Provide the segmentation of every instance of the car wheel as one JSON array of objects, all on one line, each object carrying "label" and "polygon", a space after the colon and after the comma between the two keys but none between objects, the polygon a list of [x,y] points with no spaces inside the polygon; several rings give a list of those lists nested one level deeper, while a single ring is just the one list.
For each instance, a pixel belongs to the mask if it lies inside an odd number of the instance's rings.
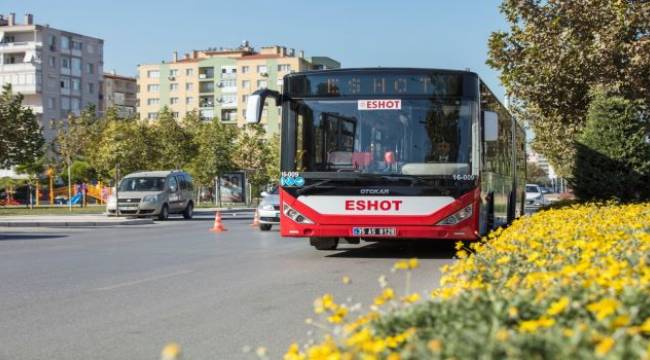
[{"label": "car wheel", "polygon": [[193,215],[193,203],[191,202],[189,202],[187,206],[183,212],[183,217],[186,219],[192,219]]},{"label": "car wheel", "polygon": [[316,248],[318,250],[336,250],[338,243],[339,239],[334,237],[328,238],[330,237],[326,238],[310,238],[310,244]]},{"label": "car wheel", "polygon": [[158,219],[162,221],[163,221],[168,219],[169,213],[168,205],[166,204],[164,204],[161,209],[160,214],[159,212]]},{"label": "car wheel", "polygon": [[261,231],[270,231],[272,227],[272,224],[260,224],[259,227]]}]

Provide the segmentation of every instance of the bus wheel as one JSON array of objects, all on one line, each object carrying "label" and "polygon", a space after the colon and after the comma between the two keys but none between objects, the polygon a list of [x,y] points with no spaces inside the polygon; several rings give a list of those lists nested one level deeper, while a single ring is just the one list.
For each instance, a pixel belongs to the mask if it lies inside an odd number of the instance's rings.
[{"label": "bus wheel", "polygon": [[316,248],[318,250],[336,250],[336,249],[338,245],[338,238],[333,237],[329,238],[312,238],[314,237],[310,238],[310,244]]}]

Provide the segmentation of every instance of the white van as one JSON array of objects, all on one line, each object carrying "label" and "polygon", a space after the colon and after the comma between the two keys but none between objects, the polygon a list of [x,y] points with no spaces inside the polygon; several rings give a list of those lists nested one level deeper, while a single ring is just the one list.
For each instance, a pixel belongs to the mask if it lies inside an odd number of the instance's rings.
[{"label": "white van", "polygon": [[166,220],[170,214],[182,214],[185,219],[191,219],[193,215],[194,200],[193,195],[193,185],[191,176],[186,172],[176,170],[172,171],[145,171],[132,173],[124,177],[120,182],[118,189],[118,198],[111,194],[107,202],[107,214],[112,215],[117,215],[117,208],[119,204],[119,215],[146,216],[155,216],[162,220]]}]

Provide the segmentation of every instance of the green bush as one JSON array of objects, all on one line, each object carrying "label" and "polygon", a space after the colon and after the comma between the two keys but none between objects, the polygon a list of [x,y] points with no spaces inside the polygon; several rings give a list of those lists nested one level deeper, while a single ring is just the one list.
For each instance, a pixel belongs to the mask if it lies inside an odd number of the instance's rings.
[{"label": "green bush", "polygon": [[625,201],[636,201],[650,198],[650,142],[648,142],[650,114],[646,105],[641,101],[629,100],[619,96],[610,96],[599,90],[594,96],[589,108],[586,125],[577,145],[576,163],[570,181],[577,196],[582,199],[591,200],[619,199]]}]

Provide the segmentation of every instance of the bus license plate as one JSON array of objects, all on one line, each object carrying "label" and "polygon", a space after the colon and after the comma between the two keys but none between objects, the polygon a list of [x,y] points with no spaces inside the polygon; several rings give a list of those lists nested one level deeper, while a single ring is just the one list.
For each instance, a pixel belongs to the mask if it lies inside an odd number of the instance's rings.
[{"label": "bus license plate", "polygon": [[391,227],[387,228],[375,227],[354,227],[352,230],[353,236],[366,236],[389,237],[395,237],[397,234],[396,228]]}]

